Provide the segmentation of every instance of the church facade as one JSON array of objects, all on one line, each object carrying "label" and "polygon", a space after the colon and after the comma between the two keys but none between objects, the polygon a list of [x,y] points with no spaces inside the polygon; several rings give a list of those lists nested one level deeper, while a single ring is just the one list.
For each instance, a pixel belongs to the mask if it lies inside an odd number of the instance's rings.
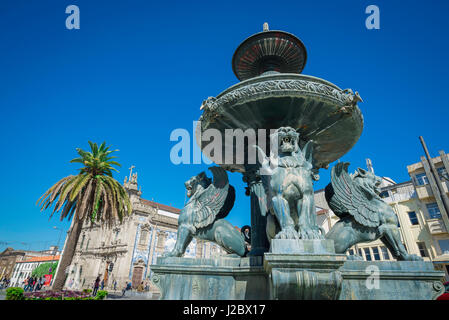
[{"label": "church facade", "polygon": [[[133,213],[120,224],[111,229],[87,223],[83,226],[72,263],[66,270],[67,275],[65,289],[74,290],[91,289],[98,275],[104,284],[104,290],[111,292],[119,292],[125,287],[127,282],[131,282],[134,289],[138,288],[141,283],[145,291],[153,293],[157,292],[157,288],[150,282],[151,274],[151,265],[156,263],[156,259],[163,254],[172,250],[176,241],[178,223],[179,209],[141,198],[141,192],[138,188],[137,173],[130,175],[129,181],[125,179],[124,188],[128,191],[133,209]],[[184,256],[188,257],[207,258],[222,254],[222,249],[214,243],[194,239],[188,247]]]}]

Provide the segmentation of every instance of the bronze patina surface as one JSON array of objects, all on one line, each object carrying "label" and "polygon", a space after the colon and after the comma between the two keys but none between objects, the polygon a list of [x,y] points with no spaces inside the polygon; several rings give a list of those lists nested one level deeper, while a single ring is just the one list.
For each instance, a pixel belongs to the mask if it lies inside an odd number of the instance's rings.
[{"label": "bronze patina surface", "polygon": [[[314,167],[322,168],[341,157],[353,147],[360,137],[363,129],[363,117],[358,107],[355,103],[350,112],[339,112],[344,108],[353,104],[354,96],[350,90],[343,90],[329,82],[315,77],[298,74],[287,74],[280,73],[259,76],[239,83],[222,92],[212,101],[207,104],[201,117],[201,132],[210,129],[217,129],[223,133],[223,155],[227,148],[236,146],[227,146],[224,141],[225,129],[256,129],[274,129],[287,126],[296,129],[300,135],[300,147],[312,139],[315,143]],[[228,170],[241,172],[245,172],[245,165],[241,163],[224,164],[224,161],[217,164]],[[201,148],[205,147],[208,143],[203,142]]]}]

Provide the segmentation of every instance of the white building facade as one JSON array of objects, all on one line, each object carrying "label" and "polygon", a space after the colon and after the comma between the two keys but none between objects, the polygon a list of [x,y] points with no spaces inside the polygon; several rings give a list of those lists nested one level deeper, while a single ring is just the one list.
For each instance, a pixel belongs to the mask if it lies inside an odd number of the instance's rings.
[{"label": "white building facade", "polygon": [[[142,192],[138,189],[137,174],[133,174],[129,182],[125,180],[124,187],[129,193],[133,209],[132,214],[124,220],[122,224],[116,225],[112,230],[88,223],[83,226],[72,263],[66,271],[68,273],[64,289],[77,290],[92,288],[97,276],[104,282],[104,290],[111,292],[119,292],[125,287],[127,282],[131,282],[135,290],[142,284],[146,291],[157,292],[157,288],[150,283],[151,272],[151,265],[156,263],[157,257],[172,250],[176,242],[178,222],[179,209],[140,198]],[[194,239],[190,244],[184,256],[189,257],[205,258],[222,254],[222,250],[219,246],[213,243]]]},{"label": "white building facade", "polygon": [[59,255],[54,255],[50,256],[33,257],[22,261],[16,262],[10,281],[11,281],[10,287],[24,287],[24,281],[31,276],[33,271],[42,264],[47,263],[51,263],[58,262],[60,257]]}]

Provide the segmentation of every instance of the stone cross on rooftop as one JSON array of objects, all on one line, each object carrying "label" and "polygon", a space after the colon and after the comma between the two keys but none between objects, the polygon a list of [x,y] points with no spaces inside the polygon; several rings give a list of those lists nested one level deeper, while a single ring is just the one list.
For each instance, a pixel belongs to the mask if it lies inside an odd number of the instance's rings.
[{"label": "stone cross on rooftop", "polygon": [[130,172],[129,177],[129,181],[130,181],[132,176],[132,172],[133,168],[135,168],[134,164],[133,166],[132,164],[130,168],[129,167]]}]

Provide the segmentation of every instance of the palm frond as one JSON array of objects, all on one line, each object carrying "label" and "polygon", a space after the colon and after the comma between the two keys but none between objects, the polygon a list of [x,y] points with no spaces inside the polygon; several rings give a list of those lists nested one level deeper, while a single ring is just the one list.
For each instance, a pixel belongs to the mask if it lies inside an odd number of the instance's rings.
[{"label": "palm frond", "polygon": [[44,210],[55,204],[50,218],[57,212],[60,212],[60,219],[71,219],[75,217],[81,221],[86,221],[99,222],[106,225],[112,225],[117,221],[122,222],[124,217],[132,212],[132,207],[128,194],[121,184],[113,178],[112,171],[119,171],[114,167],[122,167],[116,160],[112,160],[118,158],[111,154],[119,150],[110,150],[105,141],[99,145],[88,140],[91,151],[89,152],[79,148],[75,148],[79,156],[73,159],[69,162],[82,164],[78,175],[67,176],[56,183],[41,196],[36,203]]},{"label": "palm frond", "polygon": [[70,194],[69,200],[73,202],[79,192],[83,189],[87,182],[92,178],[91,174],[81,174],[79,178],[75,184],[74,185]]}]

